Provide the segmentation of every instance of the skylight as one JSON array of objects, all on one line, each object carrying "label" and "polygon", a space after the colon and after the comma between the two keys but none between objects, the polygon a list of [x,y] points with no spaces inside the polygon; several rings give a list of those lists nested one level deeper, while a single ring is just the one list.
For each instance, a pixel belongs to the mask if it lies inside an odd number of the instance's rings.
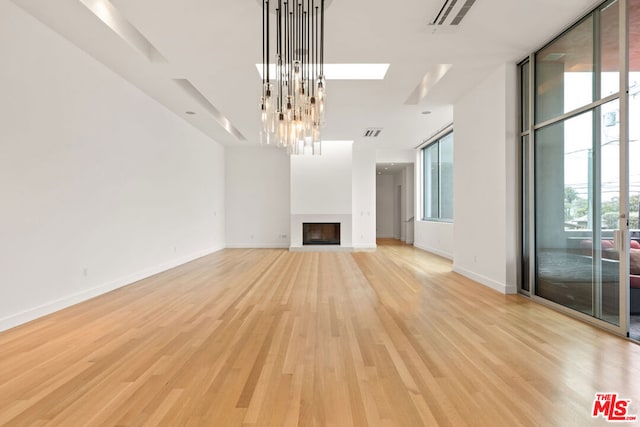
[{"label": "skylight", "polygon": [[[383,80],[385,77],[390,64],[324,64],[325,78],[328,80]],[[262,72],[263,64],[255,64],[261,79],[263,77]],[[275,76],[275,65],[270,66],[270,73]]]}]

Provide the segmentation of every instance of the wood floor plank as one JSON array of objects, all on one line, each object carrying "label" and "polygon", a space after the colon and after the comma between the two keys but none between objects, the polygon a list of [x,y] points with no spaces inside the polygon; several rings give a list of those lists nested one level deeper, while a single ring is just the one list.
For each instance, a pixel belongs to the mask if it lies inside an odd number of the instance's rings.
[{"label": "wood floor plank", "polygon": [[426,426],[603,425],[604,420],[590,417],[596,392],[617,392],[640,413],[640,346],[516,296],[504,296],[452,272],[449,261],[388,239],[373,253],[295,253],[284,250],[228,249],[200,259],[0,334],[0,426],[60,425],[65,426],[163,425],[278,426]]}]

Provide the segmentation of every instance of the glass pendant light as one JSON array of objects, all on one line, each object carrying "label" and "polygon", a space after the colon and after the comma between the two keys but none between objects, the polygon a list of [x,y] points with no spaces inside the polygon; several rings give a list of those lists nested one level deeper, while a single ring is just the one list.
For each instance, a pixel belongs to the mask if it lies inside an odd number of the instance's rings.
[{"label": "glass pendant light", "polygon": [[317,116],[319,124],[324,124],[325,117],[324,116],[326,96],[326,86],[323,75],[318,79],[317,96]]},{"label": "glass pendant light", "polygon": [[[324,0],[263,0],[263,84],[260,105],[262,126],[260,136],[261,141],[267,144],[272,143],[285,148],[292,154],[302,154],[307,151],[319,155],[320,133],[320,124],[324,123],[325,80],[323,76],[324,48]],[[274,64],[275,76],[271,76],[271,46],[275,46]],[[270,1],[276,1],[275,18],[270,17]],[[275,32],[272,38],[270,22],[273,18],[275,22]]]},{"label": "glass pendant light", "polygon": [[278,114],[278,127],[276,136],[278,143],[279,146],[286,146],[287,134],[287,130],[285,117],[284,113],[280,112]]}]

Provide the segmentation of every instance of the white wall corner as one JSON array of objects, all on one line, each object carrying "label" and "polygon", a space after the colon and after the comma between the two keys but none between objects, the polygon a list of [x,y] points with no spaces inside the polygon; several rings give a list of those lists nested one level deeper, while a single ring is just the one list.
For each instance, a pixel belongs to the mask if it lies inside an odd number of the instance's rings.
[{"label": "white wall corner", "polygon": [[503,294],[517,294],[517,289],[515,285],[511,284],[502,283],[495,280],[473,272],[458,266],[454,262],[453,271],[474,281],[480,284],[490,288],[499,292]]},{"label": "white wall corner", "polygon": [[449,253],[450,252],[445,252],[439,249],[427,246],[427,245],[415,242],[414,241],[413,246],[424,251],[440,256],[449,260],[453,261],[453,254]]},{"label": "white wall corner", "polygon": [[[455,228],[453,235],[454,271],[479,282],[502,293],[515,293],[513,260],[515,256],[513,240],[516,214],[512,202],[517,190],[514,179],[507,180],[515,173],[516,168],[512,157],[517,143],[514,139],[514,122],[511,118],[515,108],[512,99],[512,91],[516,88],[511,64],[501,64],[481,82],[456,103],[454,110],[455,133],[454,154],[454,180],[455,184],[454,207]],[[479,105],[477,99],[485,100]]]},{"label": "white wall corner", "polygon": [[365,244],[359,243],[361,244],[354,244],[353,247],[353,251],[356,252],[375,252],[377,249],[377,244]]},{"label": "white wall corner", "polygon": [[519,175],[520,163],[518,146],[521,144],[518,130],[518,116],[514,112],[518,111],[518,99],[517,76],[518,68],[516,64],[505,64],[505,129],[506,133],[505,146],[505,180],[506,186],[505,223],[506,233],[505,250],[506,258],[505,263],[506,283],[512,283],[511,287],[517,288],[518,278],[521,273],[521,261],[520,238],[521,234],[519,229],[520,219]]}]

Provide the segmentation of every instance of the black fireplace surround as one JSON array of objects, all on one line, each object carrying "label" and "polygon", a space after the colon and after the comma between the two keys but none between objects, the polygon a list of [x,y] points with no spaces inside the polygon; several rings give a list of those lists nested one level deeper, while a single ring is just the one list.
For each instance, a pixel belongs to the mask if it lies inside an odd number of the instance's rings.
[{"label": "black fireplace surround", "polygon": [[340,245],[340,223],[303,223],[303,245]]}]

